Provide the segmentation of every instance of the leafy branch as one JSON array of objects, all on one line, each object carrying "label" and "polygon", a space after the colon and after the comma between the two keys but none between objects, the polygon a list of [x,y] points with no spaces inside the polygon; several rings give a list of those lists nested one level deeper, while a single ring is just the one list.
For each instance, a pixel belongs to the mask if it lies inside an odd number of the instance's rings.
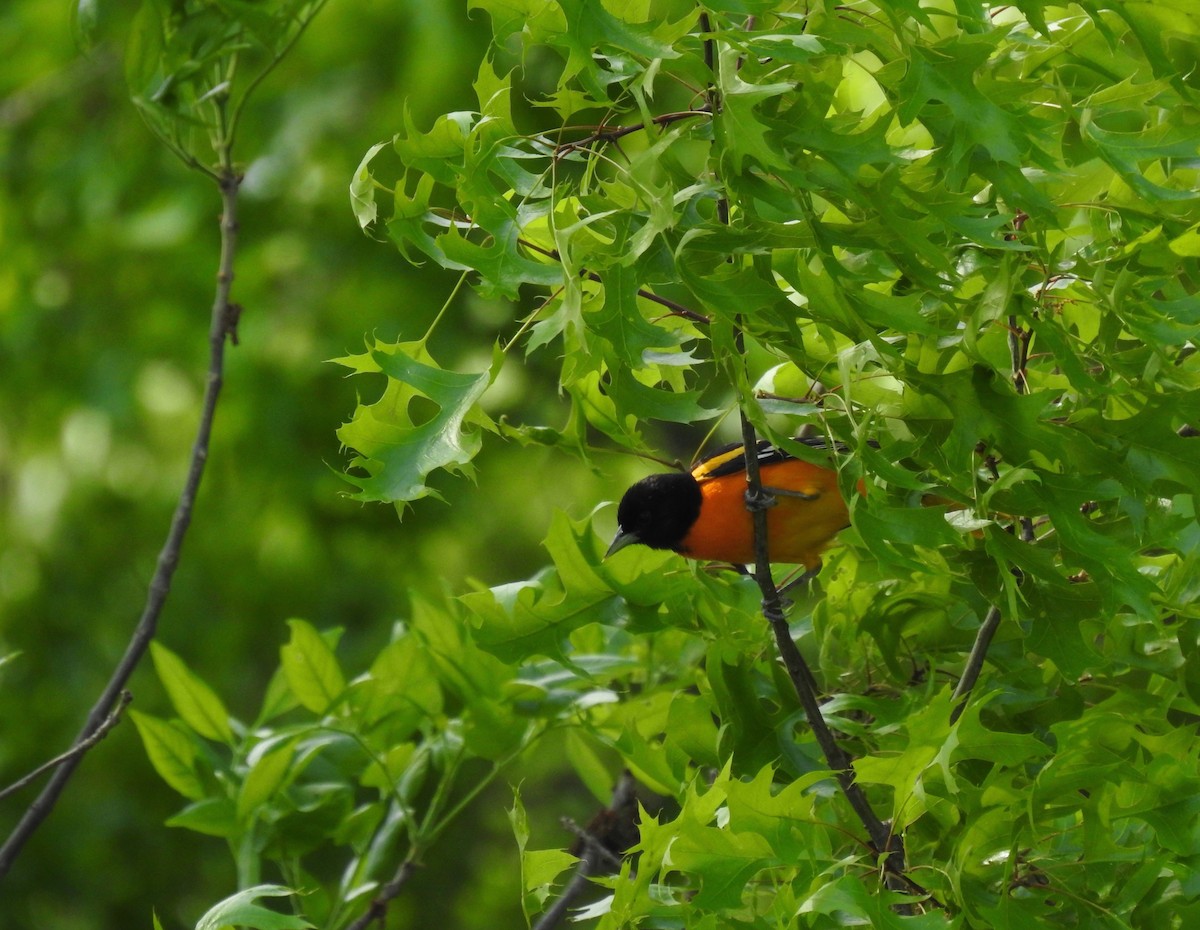
[{"label": "leafy branch", "polygon": [[553,151],[556,158],[563,158],[575,152],[609,144],[635,133],[646,130],[650,126],[663,127],[679,121],[704,116],[711,116],[712,111],[709,104],[690,109],[655,115],[650,120],[624,126],[612,127],[602,126],[583,138],[554,145]]},{"label": "leafy branch", "polygon": [[[850,757],[840,746],[825,720],[818,697],[819,684],[792,638],[782,596],[772,577],[767,527],[769,510],[776,502],[763,487],[758,459],[754,452],[758,446],[756,431],[743,405],[739,405],[742,444],[745,451],[746,479],[745,505],[752,518],[755,561],[753,576],[762,594],[762,613],[771,625],[777,647],[815,738],[846,799],[868,833],[874,855],[882,857],[880,861],[886,884],[897,889],[925,893],[905,875],[906,866],[903,839],[878,817],[854,775]],[[704,63],[716,78],[718,65],[714,39],[707,36],[704,41]],[[733,339],[738,357],[745,356],[745,336],[741,315],[735,318]],[[714,112],[721,110],[721,99],[715,82],[708,87],[708,107]],[[728,199],[722,195],[718,204],[718,215],[722,223],[728,225],[730,218]],[[713,31],[706,11],[700,15],[700,28],[705,34]],[[909,913],[909,905],[898,905],[898,910]],[[747,28],[752,28],[754,20],[750,17]]]},{"label": "leafy branch", "polygon": [[[286,10],[277,23],[260,14],[253,28],[232,18],[223,24],[220,41],[203,43],[203,55],[192,44],[199,36],[190,25],[208,12],[186,3],[167,9],[145,4],[134,27],[140,34],[128,72],[133,98],[156,136],[188,166],[215,181],[221,204],[215,292],[209,318],[209,354],[203,398],[185,480],[147,589],[145,603],[122,655],[69,750],[16,783],[21,786],[53,767],[54,773],[0,846],[0,881],[9,872],[30,837],[50,813],[85,755],[117,721],[128,699],[125,687],[154,639],[191,522],[208,458],[217,407],[223,385],[227,342],[237,345],[237,327],[242,308],[231,300],[238,241],[238,196],[242,177],[233,157],[235,130],[249,96],[294,45],[326,0],[318,0]],[[268,32],[277,40],[268,50],[268,60],[240,93],[234,91],[246,47]],[[206,165],[194,149],[190,134],[197,125],[204,126],[216,167]]]},{"label": "leafy branch", "polygon": [[[638,288],[636,292],[638,296],[651,302],[659,304],[669,310],[672,315],[677,316],[698,324],[707,325],[711,323],[710,318],[675,301],[657,294],[645,288]],[[561,262],[561,256],[557,249],[547,249],[523,238],[518,240],[522,246],[536,253],[552,259]],[[603,283],[603,279],[599,274],[584,269],[581,276],[598,283]]]}]

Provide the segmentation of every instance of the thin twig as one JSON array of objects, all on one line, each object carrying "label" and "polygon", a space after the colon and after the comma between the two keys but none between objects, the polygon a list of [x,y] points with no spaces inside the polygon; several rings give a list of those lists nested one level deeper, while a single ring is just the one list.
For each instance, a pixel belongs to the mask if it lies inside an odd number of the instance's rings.
[{"label": "thin twig", "polygon": [[564,817],[559,820],[563,827],[575,836],[583,847],[592,850],[600,860],[615,869],[619,869],[623,861],[621,857],[611,851],[595,836],[586,828],[578,825],[572,818]]},{"label": "thin twig", "polygon": [[[982,672],[988,650],[1002,619],[1000,610],[994,603],[989,608],[978,631],[962,674],[952,696],[955,703],[950,717],[951,723],[956,722],[964,711],[968,699]],[[1028,389],[1026,370],[1033,329],[1026,330],[1020,327],[1015,313],[1008,316],[1008,345],[1010,353],[1013,386],[1017,393],[1023,395]],[[1022,541],[1031,543],[1037,540],[1033,520],[1025,515],[1017,520]],[[989,454],[984,461],[994,481],[1000,477],[995,457]],[[1018,218],[1022,224],[1025,216],[1021,214]],[[981,443],[979,452],[985,451]]]},{"label": "thin twig", "polygon": [[84,753],[106,736],[111,729],[119,723],[125,709],[133,698],[129,691],[122,691],[118,703],[96,731],[83,741],[78,742],[65,752],[39,766],[31,772],[0,791],[0,800],[20,791],[46,772],[64,763],[73,757]]},{"label": "thin twig", "polygon": [[214,417],[223,379],[226,339],[235,320],[230,299],[237,234],[237,200],[240,178],[227,159],[219,179],[223,209],[220,223],[221,247],[215,296],[210,321],[210,356],[201,415],[191,454],[188,473],[150,583],[144,607],[124,654],[92,709],[65,762],[61,763],[38,797],[31,803],[0,849],[0,880],[6,875],[26,842],[50,812],[86,752],[74,750],[92,739],[111,714],[120,694],[142,658],[155,634],[159,617],[166,602],[207,460]]},{"label": "thin twig", "polygon": [[597,143],[608,144],[633,133],[644,130],[650,125],[662,127],[682,120],[711,114],[707,105],[691,109],[661,114],[646,122],[610,128],[601,127],[582,139],[559,144],[554,147],[554,157],[560,158],[580,149],[589,148]]},{"label": "thin twig", "polygon": [[[531,930],[552,930],[563,918],[572,904],[590,886],[590,876],[597,872],[606,859],[610,859],[615,855],[598,840],[589,835],[584,837],[584,847],[574,874],[561,894],[537,921]],[[619,816],[621,812],[633,799],[636,783],[632,775],[627,770],[618,778],[608,810],[610,814]]]},{"label": "thin twig", "polygon": [[379,894],[374,898],[368,910],[351,924],[346,930],[364,930],[372,923],[377,921],[382,923],[386,916],[388,904],[401,893],[405,885],[417,868],[417,863],[409,857],[401,863],[392,879],[381,887]]},{"label": "thin twig", "polygon": [[229,122],[226,141],[228,146],[232,147],[245,102],[252,96],[257,88],[272,72],[290,52],[304,34],[308,27],[320,12],[327,0],[318,0],[297,17],[298,26],[295,32],[285,41],[284,45],[275,50],[271,60],[249,83],[244,91],[240,95],[240,103],[235,109]]},{"label": "thin twig", "polygon": [[991,605],[979,630],[960,679],[953,693],[952,700],[957,703],[952,710],[950,720],[952,724],[958,720],[966,706],[966,700],[978,679],[983,667],[988,649],[1001,620],[1001,612],[997,606]]}]

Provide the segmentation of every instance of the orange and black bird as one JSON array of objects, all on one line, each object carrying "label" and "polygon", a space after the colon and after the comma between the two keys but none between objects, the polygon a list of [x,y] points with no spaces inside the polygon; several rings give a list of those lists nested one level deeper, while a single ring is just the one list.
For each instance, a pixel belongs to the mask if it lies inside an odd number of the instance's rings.
[{"label": "orange and black bird", "polygon": [[[628,488],[618,507],[618,531],[606,555],[634,544],[674,551],[694,559],[746,564],[755,562],[753,517],[746,507],[746,461],[744,445],[740,443],[722,448],[695,466],[690,473],[677,472],[651,475]],[[773,562],[802,564],[810,570],[819,566],[821,554],[839,531],[849,525],[848,509],[838,486],[837,471],[799,459],[760,440],[757,451],[762,488],[777,501],[767,512],[768,555]],[[824,439],[810,438],[797,440],[815,448],[827,448]]]}]

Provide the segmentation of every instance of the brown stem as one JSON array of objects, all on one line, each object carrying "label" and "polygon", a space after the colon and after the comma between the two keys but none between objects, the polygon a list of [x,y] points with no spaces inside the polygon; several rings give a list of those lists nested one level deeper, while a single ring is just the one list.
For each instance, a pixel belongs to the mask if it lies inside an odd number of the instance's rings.
[{"label": "brown stem", "polygon": [[650,124],[661,127],[683,120],[707,115],[711,112],[707,106],[657,115],[647,122],[610,128],[601,127],[582,139],[557,145],[554,149],[554,157],[559,158],[581,149],[589,148],[598,143],[605,144],[616,141],[638,131],[644,131]]},{"label": "brown stem", "polygon": [[121,719],[126,708],[133,698],[129,691],[122,691],[118,703],[96,731],[83,741],[78,742],[65,752],[39,766],[29,773],[0,791],[0,800],[20,791],[46,772],[66,762],[74,756],[83,754],[103,738]]},{"label": "brown stem", "polygon": [[377,921],[382,925],[387,912],[388,903],[399,895],[408,881],[417,869],[417,863],[410,857],[402,862],[391,880],[381,887],[379,894],[374,898],[368,910],[350,925],[346,930],[364,930],[372,923]]},{"label": "brown stem", "polygon": [[961,677],[952,696],[953,701],[957,702],[951,713],[951,723],[956,722],[965,708],[966,700],[978,679],[983,667],[988,649],[1001,620],[1000,609],[993,604],[989,609],[979,630]]},{"label": "brown stem", "polygon": [[743,410],[741,419],[747,466],[747,508],[753,514],[756,569],[753,576],[761,591],[763,614],[771,624],[779,652],[819,747],[851,807],[866,830],[875,852],[888,854],[883,866],[889,886],[901,890],[915,890],[915,886],[903,875],[905,864],[902,840],[874,812],[862,789],[854,779],[851,759],[839,743],[824,719],[818,696],[818,683],[792,638],[779,592],[771,576],[767,531],[767,509],[775,503],[763,492],[756,455],[757,439],[754,428]]},{"label": "brown stem", "polygon": [[[572,904],[588,888],[590,876],[595,874],[606,861],[610,864],[615,855],[601,842],[590,836],[585,836],[582,853],[576,870],[564,890],[533,926],[532,930],[551,930],[559,924]],[[612,799],[608,808],[610,814],[619,816],[623,809],[632,802],[636,784],[632,775],[627,771],[622,773],[614,789]]]},{"label": "brown stem", "polygon": [[237,320],[230,299],[237,234],[237,196],[241,178],[227,163],[219,177],[223,209],[220,223],[221,249],[209,331],[210,353],[203,404],[185,482],[148,588],[146,602],[122,658],[94,704],[65,761],[61,763],[38,797],[31,803],[0,849],[0,880],[7,874],[29,838],[48,816],[86,751],[75,751],[84,744],[95,745],[95,734],[102,728],[112,712],[116,701],[153,639],[192,516],[195,500],[207,461],[213,422],[223,379],[226,340]]}]

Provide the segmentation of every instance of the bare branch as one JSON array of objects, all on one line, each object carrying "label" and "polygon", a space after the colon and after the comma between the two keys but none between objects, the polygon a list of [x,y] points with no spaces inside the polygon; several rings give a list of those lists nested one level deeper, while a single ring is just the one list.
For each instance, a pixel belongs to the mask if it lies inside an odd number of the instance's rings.
[{"label": "bare branch", "polygon": [[[616,854],[598,838],[584,830],[580,838],[583,846],[576,871],[562,893],[537,921],[531,930],[551,930],[558,925],[576,899],[589,887],[591,875],[595,874],[606,861],[611,865]],[[625,770],[617,781],[607,813],[616,816],[633,801],[636,782],[629,772]]]},{"label": "bare branch", "polygon": [[957,703],[952,712],[950,719],[952,724],[959,719],[966,705],[966,700],[978,679],[983,667],[988,649],[1001,620],[1001,614],[998,606],[992,605],[989,609],[979,630],[961,677],[953,693],[953,700]]},{"label": "bare branch", "polygon": [[706,105],[691,109],[661,114],[646,122],[609,128],[602,126],[584,138],[575,141],[558,144],[554,148],[554,157],[560,158],[582,149],[587,149],[597,144],[605,144],[616,141],[628,135],[647,129],[649,125],[661,127],[683,120],[710,115],[710,108]]},{"label": "bare branch", "polygon": [[399,895],[410,878],[417,868],[416,862],[411,858],[406,858],[400,865],[392,879],[381,888],[379,893],[373,900],[367,911],[350,925],[346,930],[364,930],[372,923],[377,921],[382,925],[387,912],[388,903]]},{"label": "bare branch", "polygon": [[803,708],[809,725],[827,763],[837,779],[845,797],[866,830],[876,854],[886,854],[883,864],[887,883],[895,890],[926,893],[904,875],[905,863],[902,839],[876,815],[862,789],[854,779],[851,759],[839,743],[824,719],[818,697],[819,685],[791,636],[782,599],[770,573],[769,544],[767,533],[767,509],[775,503],[762,489],[757,459],[752,450],[757,447],[757,439],[753,426],[743,411],[741,415],[747,466],[747,508],[753,514],[756,557],[756,570],[753,575],[763,595],[762,611],[772,627],[779,653]]},{"label": "bare branch", "polygon": [[237,320],[230,301],[237,236],[237,200],[240,178],[226,158],[219,181],[223,209],[220,222],[221,248],[209,333],[210,356],[200,420],[192,449],[187,476],[148,588],[146,601],[125,652],[93,707],[67,755],[37,798],[29,806],[0,849],[0,880],[7,874],[29,838],[49,814],[83,756],[98,741],[97,733],[105,726],[120,695],[154,637],[178,562],[207,460],[214,417],[223,379],[226,340]]},{"label": "bare branch", "polygon": [[124,711],[132,699],[132,694],[128,691],[122,691],[118,703],[108,715],[97,730],[84,740],[78,741],[67,751],[39,766],[31,772],[0,791],[0,800],[20,791],[46,772],[89,750],[98,742],[106,736],[109,731],[119,723]]}]

